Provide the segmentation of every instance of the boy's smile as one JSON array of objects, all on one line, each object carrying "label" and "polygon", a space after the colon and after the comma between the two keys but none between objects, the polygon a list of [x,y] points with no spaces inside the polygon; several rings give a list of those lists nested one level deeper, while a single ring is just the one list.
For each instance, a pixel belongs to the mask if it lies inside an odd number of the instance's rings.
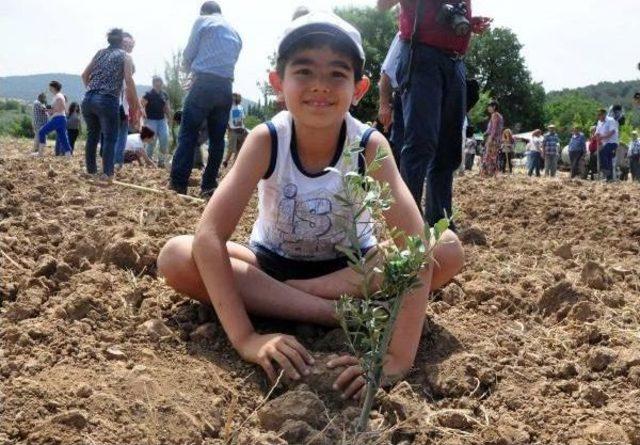
[{"label": "boy's smile", "polygon": [[360,80],[356,83],[354,76],[354,68],[349,57],[334,51],[328,47],[301,50],[295,54],[287,64],[282,78],[273,72],[271,78],[274,89],[284,97],[287,108],[299,123],[312,127],[321,127],[334,126],[343,120],[351,105],[359,100],[366,93],[369,84],[367,80]]}]

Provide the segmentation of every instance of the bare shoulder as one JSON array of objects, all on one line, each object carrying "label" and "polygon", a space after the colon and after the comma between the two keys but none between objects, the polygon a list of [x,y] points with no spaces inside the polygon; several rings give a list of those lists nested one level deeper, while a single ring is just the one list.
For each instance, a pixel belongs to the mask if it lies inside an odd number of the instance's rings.
[{"label": "bare shoulder", "polygon": [[237,170],[236,166],[248,173],[250,172],[261,177],[266,173],[270,165],[272,156],[271,151],[271,135],[266,124],[260,124],[250,131],[238,156],[238,161],[234,166],[233,171]]},{"label": "bare shoulder", "polygon": [[379,131],[374,131],[371,135],[369,140],[365,149],[365,155],[366,163],[369,164],[375,157],[377,152],[381,151],[393,160],[393,158],[389,143],[385,136]]}]

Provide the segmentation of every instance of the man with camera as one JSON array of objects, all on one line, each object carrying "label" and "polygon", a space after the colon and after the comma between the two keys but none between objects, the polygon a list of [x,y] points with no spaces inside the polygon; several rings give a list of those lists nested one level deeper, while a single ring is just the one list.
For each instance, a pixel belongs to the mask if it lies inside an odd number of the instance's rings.
[{"label": "man with camera", "polygon": [[453,173],[461,162],[462,128],[466,110],[466,74],[463,58],[468,48],[472,33],[482,33],[490,27],[491,19],[471,16],[471,0],[378,0],[378,9],[386,10],[400,3],[401,9],[399,19],[401,42],[400,58],[397,71],[398,82],[400,86],[405,126],[404,141],[400,165],[400,171],[421,210],[425,176],[427,181],[427,193],[424,211],[426,221],[432,225],[447,214],[451,216]]}]

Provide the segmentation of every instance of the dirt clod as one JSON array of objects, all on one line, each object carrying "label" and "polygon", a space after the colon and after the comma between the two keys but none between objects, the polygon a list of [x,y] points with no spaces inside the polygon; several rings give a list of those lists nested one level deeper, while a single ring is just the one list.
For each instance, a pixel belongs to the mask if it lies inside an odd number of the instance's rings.
[{"label": "dirt clod", "polygon": [[601,265],[595,262],[590,261],[584,265],[581,274],[581,278],[584,284],[594,289],[601,290],[607,290],[611,285],[611,279]]},{"label": "dirt clod", "polygon": [[259,419],[263,427],[269,430],[278,431],[287,420],[295,420],[302,421],[317,429],[321,429],[326,425],[327,421],[325,413],[325,406],[315,393],[308,391],[295,390],[288,392],[264,405],[258,412]]}]

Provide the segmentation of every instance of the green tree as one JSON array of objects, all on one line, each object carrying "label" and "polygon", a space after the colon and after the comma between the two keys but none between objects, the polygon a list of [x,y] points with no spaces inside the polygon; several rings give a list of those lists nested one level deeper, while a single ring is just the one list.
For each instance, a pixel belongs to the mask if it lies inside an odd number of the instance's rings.
[{"label": "green tree", "polygon": [[493,98],[499,102],[507,124],[517,131],[540,127],[544,124],[544,105],[545,93],[541,84],[532,82],[531,76],[521,52],[522,47],[516,35],[508,28],[495,28],[473,39],[466,60],[468,75],[477,79],[480,83],[482,91],[489,92]]},{"label": "green tree", "polygon": [[563,140],[568,140],[571,131],[573,126],[577,125],[586,133],[588,133],[589,127],[595,123],[597,110],[602,107],[598,102],[580,93],[573,92],[561,95],[556,95],[549,99],[545,105],[545,118],[548,123],[554,123],[558,128],[559,134]]},{"label": "green tree", "polygon": [[364,69],[364,73],[371,81],[371,89],[353,111],[354,116],[363,121],[372,121],[377,117],[379,94],[377,85],[380,78],[381,67],[389,47],[397,31],[397,22],[394,11],[382,12],[372,7],[340,7],[333,10],[336,14],[355,26],[361,32],[366,60]]},{"label": "green tree", "polygon": [[[165,61],[165,81],[166,89],[172,109],[175,111],[182,109],[185,93],[183,87],[187,80],[187,74],[182,69],[182,65],[183,59],[182,54],[182,50],[173,53],[170,61]],[[171,147],[171,151],[174,151],[177,145],[176,125],[171,119],[170,127],[172,138]]]}]

